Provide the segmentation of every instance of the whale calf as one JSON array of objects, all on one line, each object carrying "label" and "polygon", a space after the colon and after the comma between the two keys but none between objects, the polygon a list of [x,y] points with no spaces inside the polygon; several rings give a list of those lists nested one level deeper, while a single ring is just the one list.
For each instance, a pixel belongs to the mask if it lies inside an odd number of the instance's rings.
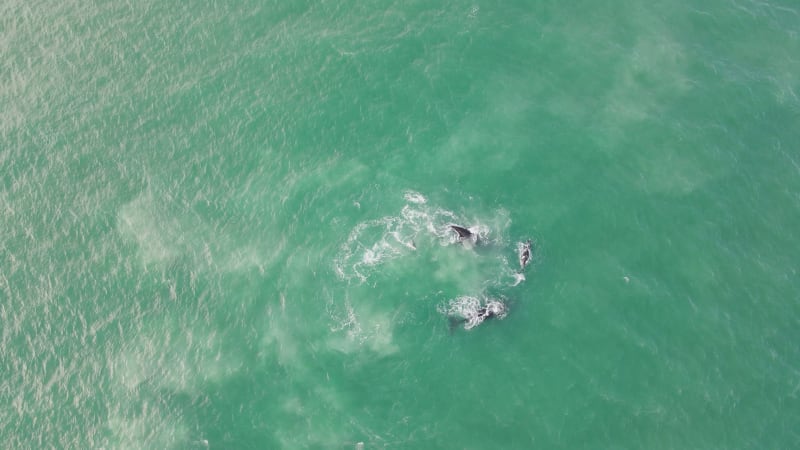
[{"label": "whale calf", "polygon": [[527,266],[531,259],[531,242],[530,238],[527,242],[522,245],[520,249],[519,256],[520,270],[524,269]]}]

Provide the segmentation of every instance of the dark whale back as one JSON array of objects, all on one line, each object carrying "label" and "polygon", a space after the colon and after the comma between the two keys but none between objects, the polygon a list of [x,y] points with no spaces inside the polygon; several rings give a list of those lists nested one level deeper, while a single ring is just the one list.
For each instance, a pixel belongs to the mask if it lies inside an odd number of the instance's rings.
[{"label": "dark whale back", "polygon": [[458,235],[460,239],[467,239],[472,238],[473,234],[471,231],[466,228],[456,225],[450,225],[450,228],[455,231]]},{"label": "dark whale back", "polygon": [[523,246],[519,255],[519,260],[521,269],[524,269],[530,261],[531,257],[531,242],[529,239]]}]

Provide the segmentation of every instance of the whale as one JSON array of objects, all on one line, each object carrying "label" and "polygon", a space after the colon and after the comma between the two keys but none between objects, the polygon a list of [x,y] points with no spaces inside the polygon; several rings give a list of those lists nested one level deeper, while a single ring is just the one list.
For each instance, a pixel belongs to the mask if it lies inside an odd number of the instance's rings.
[{"label": "whale", "polygon": [[477,318],[481,320],[481,321],[487,319],[495,317],[497,313],[495,309],[495,308],[480,307],[477,311]]},{"label": "whale", "polygon": [[458,242],[479,246],[485,244],[478,233],[474,232],[467,228],[459,225],[452,224],[448,226],[450,230],[456,233],[456,237]]},{"label": "whale", "polygon": [[470,230],[464,227],[450,224],[449,228],[457,233],[459,240],[472,239],[474,235]]},{"label": "whale", "polygon": [[529,263],[531,259],[531,241],[530,239],[525,243],[523,244],[520,250],[519,255],[520,270],[524,269]]}]

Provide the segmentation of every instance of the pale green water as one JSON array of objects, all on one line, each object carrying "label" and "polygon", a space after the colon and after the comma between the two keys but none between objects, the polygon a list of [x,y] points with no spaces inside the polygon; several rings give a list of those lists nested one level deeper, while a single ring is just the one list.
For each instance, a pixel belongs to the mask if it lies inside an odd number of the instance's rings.
[{"label": "pale green water", "polygon": [[[800,5],[790,1],[634,2],[563,4],[552,2],[237,2],[11,2],[0,5],[0,370],[0,439],[3,448],[359,448],[696,448],[800,448],[800,148]],[[508,317],[450,333],[443,309],[455,298],[486,293],[507,298]],[[450,222],[483,228],[493,245],[472,249],[448,244],[442,230]],[[535,261],[515,287],[516,244],[534,238]]]}]

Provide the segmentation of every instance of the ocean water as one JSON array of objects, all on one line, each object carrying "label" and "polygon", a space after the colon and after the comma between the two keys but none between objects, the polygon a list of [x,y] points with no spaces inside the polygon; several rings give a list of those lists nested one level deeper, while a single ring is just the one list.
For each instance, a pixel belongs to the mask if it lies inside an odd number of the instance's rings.
[{"label": "ocean water", "polygon": [[[732,0],[645,2],[458,1],[39,1],[8,0],[0,5],[0,436],[3,448],[192,449],[799,448],[800,435],[800,3],[788,0]],[[447,315],[492,299],[504,301],[508,314],[467,329]],[[457,242],[447,225],[461,224],[480,234],[482,246]],[[531,238],[534,261],[520,273],[516,251]]]}]

